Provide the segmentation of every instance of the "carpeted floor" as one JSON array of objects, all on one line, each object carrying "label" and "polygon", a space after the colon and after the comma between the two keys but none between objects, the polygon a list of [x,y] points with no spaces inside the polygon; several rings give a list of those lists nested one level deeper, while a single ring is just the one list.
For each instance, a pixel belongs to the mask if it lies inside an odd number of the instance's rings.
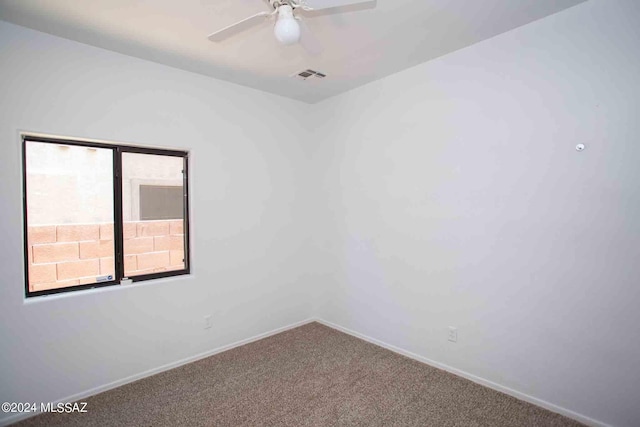
[{"label": "carpeted floor", "polygon": [[45,414],[23,421],[17,425],[33,426],[325,426],[580,426],[575,421],[402,356],[317,323],[312,323],[85,399],[88,414]]}]

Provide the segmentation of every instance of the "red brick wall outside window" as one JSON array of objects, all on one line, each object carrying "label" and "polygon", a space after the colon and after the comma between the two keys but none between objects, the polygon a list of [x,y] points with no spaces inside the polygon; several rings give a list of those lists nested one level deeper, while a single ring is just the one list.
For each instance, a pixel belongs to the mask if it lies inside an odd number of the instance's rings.
[{"label": "red brick wall outside window", "polygon": [[[28,227],[28,250],[30,290],[32,292],[97,282],[96,277],[115,274],[114,261],[114,245],[113,224],[78,224],[74,225],[45,225]],[[124,259],[125,275],[130,276],[184,269],[184,241],[183,220],[124,222]]]}]

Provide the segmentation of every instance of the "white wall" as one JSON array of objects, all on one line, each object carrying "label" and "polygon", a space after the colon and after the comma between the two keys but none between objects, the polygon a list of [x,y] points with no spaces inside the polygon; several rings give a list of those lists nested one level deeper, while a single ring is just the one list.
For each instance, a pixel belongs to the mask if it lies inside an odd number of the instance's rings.
[{"label": "white wall", "polygon": [[[593,0],[546,19],[313,106],[306,105],[1,23],[0,142],[2,255],[0,353],[0,401],[46,401],[59,399],[315,315],[331,322],[603,422],[621,426],[637,425],[640,385],[638,332],[640,207],[638,187],[640,70],[637,2]],[[19,130],[191,149],[193,277],[24,302],[22,256]],[[445,341],[448,325],[459,327],[459,343]],[[215,326],[210,332],[201,328],[204,314],[213,314]],[[575,144],[587,143],[587,151],[576,153]]]},{"label": "white wall", "polygon": [[[2,232],[0,294],[0,343],[0,401],[47,402],[78,393],[304,319],[310,314],[300,278],[307,267],[302,251],[307,235],[300,213],[304,207],[307,155],[298,143],[308,135],[303,123],[307,105],[65,40],[0,22],[0,142],[1,146],[0,225]],[[20,144],[18,134],[20,130],[191,150],[192,276],[132,286],[24,301]],[[204,331],[203,315],[213,314],[214,328]]]},{"label": "white wall", "polygon": [[[640,424],[640,331],[640,166],[640,2],[595,0],[332,99],[317,106],[315,133],[323,135],[312,158],[318,182],[317,218],[323,220],[314,237],[315,287],[325,292],[317,307],[319,317],[387,343],[595,419],[621,427]],[[447,326],[459,327],[459,343],[447,343]],[[584,152],[575,152],[578,142],[588,145]]]}]

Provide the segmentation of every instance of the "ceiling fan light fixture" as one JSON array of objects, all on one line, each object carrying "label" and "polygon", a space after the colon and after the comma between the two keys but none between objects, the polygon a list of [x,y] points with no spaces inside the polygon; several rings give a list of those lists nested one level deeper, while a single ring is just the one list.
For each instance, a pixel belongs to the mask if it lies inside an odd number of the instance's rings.
[{"label": "ceiling fan light fixture", "polygon": [[297,43],[300,39],[300,26],[293,14],[293,10],[291,6],[283,3],[278,9],[278,14],[276,23],[274,27],[274,35],[279,42],[284,45],[289,45]]}]

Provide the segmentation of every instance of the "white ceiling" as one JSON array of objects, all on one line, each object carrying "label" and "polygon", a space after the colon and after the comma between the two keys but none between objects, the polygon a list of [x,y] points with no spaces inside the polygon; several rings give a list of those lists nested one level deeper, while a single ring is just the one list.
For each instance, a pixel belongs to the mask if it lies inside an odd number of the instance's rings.
[{"label": "white ceiling", "polygon": [[[378,0],[378,8],[304,19],[322,47],[322,54],[311,55],[300,46],[281,46],[274,40],[271,26],[268,22],[221,43],[210,42],[206,37],[212,32],[258,12],[270,10],[264,0],[0,0],[0,19],[88,44],[232,82],[309,103],[314,103],[399,71],[470,45],[581,3],[586,0]],[[296,80],[290,75],[311,67],[328,75],[325,79]]]}]

